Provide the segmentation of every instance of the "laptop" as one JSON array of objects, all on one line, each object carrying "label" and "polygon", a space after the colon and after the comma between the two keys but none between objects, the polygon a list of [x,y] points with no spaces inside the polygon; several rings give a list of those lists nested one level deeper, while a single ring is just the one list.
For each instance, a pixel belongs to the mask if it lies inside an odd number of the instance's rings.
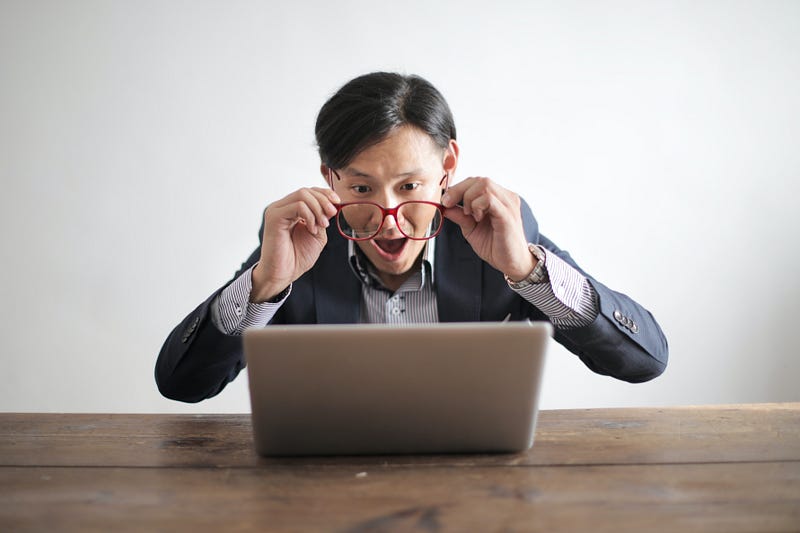
[{"label": "laptop", "polygon": [[520,322],[480,322],[393,326],[382,324],[336,325],[276,325],[245,331],[243,340],[248,371],[255,447],[260,456],[414,454],[517,452],[528,449],[533,443],[545,354],[553,328],[548,322]]}]

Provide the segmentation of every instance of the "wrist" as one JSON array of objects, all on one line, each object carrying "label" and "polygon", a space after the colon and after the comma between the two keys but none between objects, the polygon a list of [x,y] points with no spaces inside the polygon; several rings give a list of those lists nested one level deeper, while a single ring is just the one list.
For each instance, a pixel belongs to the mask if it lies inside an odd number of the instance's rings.
[{"label": "wrist", "polygon": [[518,268],[512,269],[505,273],[505,277],[514,282],[519,282],[527,278],[532,271],[536,268],[538,261],[532,254],[528,253],[528,257],[522,263]]},{"label": "wrist", "polygon": [[518,257],[516,261],[503,270],[504,275],[513,282],[519,282],[527,278],[529,275],[537,266],[539,259],[530,249],[530,245],[527,241],[523,241]]},{"label": "wrist", "polygon": [[506,273],[505,278],[510,287],[514,289],[519,289],[531,284],[543,283],[549,279],[546,268],[546,256],[544,250],[538,246],[533,244],[528,244],[528,249],[530,253],[531,261],[533,266],[520,276],[518,272],[510,274]]},{"label": "wrist", "polygon": [[251,282],[252,286],[249,299],[251,303],[277,302],[284,298],[291,284],[283,282],[271,280],[263,276],[263,268],[259,268],[261,263],[257,263],[251,272]]}]

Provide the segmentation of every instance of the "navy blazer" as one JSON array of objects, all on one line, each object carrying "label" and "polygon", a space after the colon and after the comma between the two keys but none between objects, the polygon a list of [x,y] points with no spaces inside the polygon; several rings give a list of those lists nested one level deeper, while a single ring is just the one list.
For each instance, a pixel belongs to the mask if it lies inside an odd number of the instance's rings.
[{"label": "navy blazer", "polygon": [[[668,346],[665,336],[650,312],[625,295],[611,290],[581,270],[568,254],[538,232],[538,226],[528,206],[524,202],[521,209],[527,242],[541,245],[586,275],[599,297],[600,313],[589,326],[555,332],[554,338],[583,361],[592,371],[631,382],[644,382],[664,372],[668,358]],[[544,314],[509,288],[502,274],[476,255],[456,224],[446,220],[435,246],[435,284],[439,321],[444,322],[501,321],[510,314],[511,320],[548,320]],[[245,367],[241,337],[220,332],[210,319],[209,306],[223,286],[191,312],[168,336],[157,359],[154,375],[160,391],[165,397],[194,403],[217,394]],[[291,294],[270,322],[276,324],[329,324],[358,322],[360,314],[361,285],[349,266],[347,242],[332,225],[328,230],[328,242],[314,266],[293,283]],[[260,246],[242,265],[231,281],[259,260]]]}]

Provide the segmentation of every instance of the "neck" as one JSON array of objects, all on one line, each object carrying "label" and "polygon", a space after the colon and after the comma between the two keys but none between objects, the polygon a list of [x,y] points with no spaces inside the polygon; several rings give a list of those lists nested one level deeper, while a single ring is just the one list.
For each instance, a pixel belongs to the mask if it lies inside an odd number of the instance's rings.
[{"label": "neck", "polygon": [[378,276],[384,286],[392,292],[396,292],[411,275],[416,268],[413,268],[404,273],[395,275],[381,272],[378,273]]},{"label": "neck", "polygon": [[373,267],[373,271],[380,280],[383,285],[392,292],[396,292],[411,276],[421,268],[423,252],[421,252],[410,269],[405,272],[398,274],[394,274],[378,271]]}]

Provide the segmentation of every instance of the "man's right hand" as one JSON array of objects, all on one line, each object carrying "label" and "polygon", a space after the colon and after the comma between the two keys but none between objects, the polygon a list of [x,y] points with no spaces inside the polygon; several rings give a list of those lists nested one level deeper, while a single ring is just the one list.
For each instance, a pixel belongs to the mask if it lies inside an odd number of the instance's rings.
[{"label": "man's right hand", "polygon": [[279,294],[314,265],[327,241],[326,229],[330,224],[330,220],[336,213],[336,203],[340,202],[338,195],[330,189],[318,188],[303,188],[268,206],[264,213],[264,229],[259,262],[252,272],[252,288],[250,300],[255,303],[264,302]]}]

